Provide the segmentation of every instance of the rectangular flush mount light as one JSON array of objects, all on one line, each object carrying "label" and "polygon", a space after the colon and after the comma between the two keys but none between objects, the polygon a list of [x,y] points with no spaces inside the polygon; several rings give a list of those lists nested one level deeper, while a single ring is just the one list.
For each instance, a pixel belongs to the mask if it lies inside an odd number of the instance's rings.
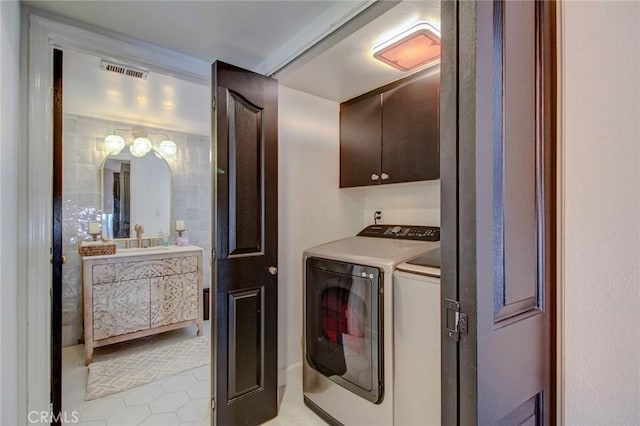
[{"label": "rectangular flush mount light", "polygon": [[440,57],[441,48],[440,39],[440,32],[433,26],[429,23],[424,21],[418,23],[405,31],[377,45],[373,49],[373,56],[377,59],[401,71],[408,71],[433,61]]}]

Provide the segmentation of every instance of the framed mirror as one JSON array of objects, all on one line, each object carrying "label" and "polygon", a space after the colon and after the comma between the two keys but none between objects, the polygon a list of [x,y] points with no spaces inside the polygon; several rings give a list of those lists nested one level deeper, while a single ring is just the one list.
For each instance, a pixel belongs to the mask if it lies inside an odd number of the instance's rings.
[{"label": "framed mirror", "polygon": [[117,154],[108,156],[103,163],[101,172],[102,180],[102,232],[103,238],[114,239],[135,238],[135,224],[141,224],[144,228],[144,237],[159,236],[161,232],[165,234],[170,233],[172,180],[170,168],[167,162],[160,154],[153,150],[142,157],[134,156],[126,149]]}]

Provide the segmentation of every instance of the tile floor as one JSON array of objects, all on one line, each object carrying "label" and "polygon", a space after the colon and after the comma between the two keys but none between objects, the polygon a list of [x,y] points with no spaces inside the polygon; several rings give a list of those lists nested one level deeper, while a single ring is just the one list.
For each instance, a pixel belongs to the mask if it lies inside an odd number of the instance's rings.
[{"label": "tile floor", "polygon": [[[90,401],[85,401],[86,385],[88,369],[84,365],[84,350],[82,344],[63,348],[63,409],[69,418],[75,410],[79,419],[79,425],[91,426],[203,426],[211,424],[209,404],[210,386],[210,366],[204,366],[177,374],[142,386]],[[326,424],[302,403],[302,388],[301,367],[288,369],[286,376],[287,385],[280,388],[279,416],[265,424],[271,426],[321,426]],[[184,339],[193,338],[195,332],[190,329],[184,329],[97,349],[94,353],[94,362],[132,353],[159,345],[170,344]],[[209,321],[205,325],[204,335],[209,335]]]}]

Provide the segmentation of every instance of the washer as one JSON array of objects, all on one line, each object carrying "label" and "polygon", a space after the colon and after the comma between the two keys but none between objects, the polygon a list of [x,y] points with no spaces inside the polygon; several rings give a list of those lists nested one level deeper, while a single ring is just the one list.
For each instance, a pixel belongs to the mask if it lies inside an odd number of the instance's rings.
[{"label": "washer", "polygon": [[393,315],[393,272],[398,264],[425,253],[439,246],[439,227],[395,225],[371,225],[355,236],[307,249],[303,254],[304,274],[304,337],[303,390],[305,404],[330,423],[349,425],[393,425],[394,386]]},{"label": "washer", "polygon": [[394,395],[393,408],[395,425],[410,426],[439,426],[441,422],[441,347],[440,326],[441,320],[440,311],[440,249],[438,248],[405,263],[398,265],[394,274]]}]

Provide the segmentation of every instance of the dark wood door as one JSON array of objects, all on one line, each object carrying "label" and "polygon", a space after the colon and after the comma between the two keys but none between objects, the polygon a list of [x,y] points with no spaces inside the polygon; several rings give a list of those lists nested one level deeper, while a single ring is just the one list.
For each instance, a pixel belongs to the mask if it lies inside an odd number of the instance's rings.
[{"label": "dark wood door", "polygon": [[215,161],[214,193],[215,265],[212,341],[212,383],[215,408],[213,412],[214,425],[257,425],[277,415],[277,253],[278,244],[277,143],[277,81],[218,61],[213,64],[213,95],[214,101],[213,126]]},{"label": "dark wood door", "polygon": [[380,183],[381,161],[380,155],[381,143],[381,98],[379,94],[371,95],[365,95],[343,103],[340,108],[340,188],[348,187],[365,186]]},{"label": "dark wood door", "polygon": [[[443,24],[442,145],[442,232],[443,352],[443,425],[538,425],[554,423],[553,335],[555,230],[554,213],[554,101],[553,96],[554,54],[551,38],[554,25],[552,3],[528,1],[491,1],[487,2],[443,2]],[[456,315],[458,301],[461,314]]]},{"label": "dark wood door", "polygon": [[427,74],[421,73],[417,78],[411,79],[382,93],[382,161],[381,178],[383,183],[395,183],[439,179],[439,143],[440,139],[439,118],[439,106],[440,72],[431,72]]}]

